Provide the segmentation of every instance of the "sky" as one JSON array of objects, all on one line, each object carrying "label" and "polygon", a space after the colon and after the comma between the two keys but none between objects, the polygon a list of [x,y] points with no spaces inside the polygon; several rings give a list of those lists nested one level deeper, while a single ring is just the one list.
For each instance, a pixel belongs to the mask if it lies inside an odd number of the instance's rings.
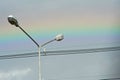
[{"label": "sky", "polygon": [[[61,50],[82,49],[93,48],[110,47],[119,46],[120,41],[120,33],[119,29],[120,21],[119,23],[120,12],[119,8],[120,0],[14,0],[10,1],[6,0],[1,0],[0,5],[0,55],[15,54],[30,52],[36,52],[37,48],[35,44],[18,28],[8,23],[7,18],[9,15],[13,15],[18,21],[21,27],[33,37],[40,45],[50,40],[54,39],[57,34],[64,34],[64,40],[60,42],[53,42],[46,46],[45,47],[46,51]],[[120,63],[119,56],[119,50],[114,52],[107,52],[103,54],[92,54],[60,56],[51,56],[41,57],[42,71],[42,76],[43,80],[81,80],[79,79],[86,80],[97,80],[100,78],[106,78],[120,76],[119,71]],[[24,80],[28,79],[31,80],[38,80],[38,58],[36,57],[34,58],[18,59],[8,60],[4,60],[0,61],[0,80]]]}]

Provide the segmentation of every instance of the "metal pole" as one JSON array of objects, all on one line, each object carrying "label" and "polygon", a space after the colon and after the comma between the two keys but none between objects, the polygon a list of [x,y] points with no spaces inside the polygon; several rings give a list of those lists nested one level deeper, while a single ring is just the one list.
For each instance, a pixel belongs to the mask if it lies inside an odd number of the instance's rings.
[{"label": "metal pole", "polygon": [[8,20],[11,25],[15,25],[15,26],[20,28],[31,40],[35,43],[38,48],[38,58],[39,56],[38,60],[39,58],[38,65],[39,63],[38,67],[39,71],[38,69],[38,75],[39,75],[38,79],[41,80],[42,80],[41,75],[41,68],[40,57],[40,53],[41,47],[42,47],[48,44],[49,43],[50,43],[56,40],[57,41],[61,41],[63,39],[63,35],[59,35],[54,39],[47,42],[40,46],[27,32],[21,27],[19,25],[17,20],[11,15],[9,17],[8,15]]},{"label": "metal pole", "polygon": [[22,27],[18,26],[30,39],[37,45],[38,48],[39,46],[39,44],[27,33]]},{"label": "metal pole", "polygon": [[16,27],[18,27],[31,39],[36,45],[38,48],[38,61],[39,59],[38,64],[38,80],[42,80],[41,71],[41,64],[40,53],[41,47],[42,47],[56,40],[54,39],[49,41],[41,45],[41,46],[29,35],[22,27],[18,26]]},{"label": "metal pole", "polygon": [[38,73],[39,77],[38,75],[39,80],[42,80],[41,75],[41,62],[40,53],[41,47],[39,45],[38,50],[38,61],[39,59],[38,63],[39,61],[38,69],[39,69]]},{"label": "metal pole", "polygon": [[52,40],[51,40],[41,45],[41,47],[43,47],[48,44],[56,40],[54,39]]},{"label": "metal pole", "polygon": [[25,31],[22,27],[18,26],[30,39],[35,43],[38,48],[38,61],[39,59],[38,64],[38,80],[42,80],[41,75],[41,63],[40,54],[40,50],[41,48],[37,42]]}]

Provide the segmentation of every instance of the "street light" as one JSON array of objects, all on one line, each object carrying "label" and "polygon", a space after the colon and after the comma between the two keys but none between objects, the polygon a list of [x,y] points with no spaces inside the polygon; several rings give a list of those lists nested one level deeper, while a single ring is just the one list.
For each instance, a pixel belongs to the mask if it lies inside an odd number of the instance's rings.
[{"label": "street light", "polygon": [[31,40],[35,43],[38,48],[38,54],[39,60],[39,64],[38,69],[39,67],[39,75],[38,73],[39,77],[39,80],[42,80],[41,75],[41,66],[40,63],[41,65],[40,60],[40,51],[42,47],[54,41],[60,41],[64,39],[64,36],[61,34],[57,35],[54,39],[47,42],[41,45],[38,44],[26,31],[21,27],[20,26],[17,20],[18,19],[16,19],[11,15],[8,16],[8,21],[10,24],[20,28]]}]

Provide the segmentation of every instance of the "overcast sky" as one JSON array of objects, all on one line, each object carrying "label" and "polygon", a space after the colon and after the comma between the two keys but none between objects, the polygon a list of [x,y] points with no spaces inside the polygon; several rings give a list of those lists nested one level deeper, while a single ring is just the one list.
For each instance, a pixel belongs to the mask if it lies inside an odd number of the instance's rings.
[{"label": "overcast sky", "polygon": [[[62,42],[54,42],[46,46],[46,50],[61,50],[78,49],[95,48],[104,47],[119,46],[120,42],[119,19],[120,10],[119,9],[119,0],[41,0],[43,1],[37,0],[1,0],[0,3],[0,55],[13,54],[18,54],[28,52],[32,52],[37,51],[37,47],[35,45],[23,32],[19,30],[20,29],[9,24],[7,20],[7,16],[12,14],[16,17],[22,27],[40,44],[52,39],[58,34],[60,33],[64,34],[65,38]],[[87,54],[77,55],[55,56],[51,56],[41,57],[42,71],[42,76],[43,80],[97,80],[102,78],[106,78],[119,77],[120,75],[119,71],[120,63],[119,57],[120,57],[119,51],[114,52],[103,53]],[[33,58],[19,59],[8,60],[4,60],[0,61],[0,80],[38,80],[38,58],[37,57]]]}]

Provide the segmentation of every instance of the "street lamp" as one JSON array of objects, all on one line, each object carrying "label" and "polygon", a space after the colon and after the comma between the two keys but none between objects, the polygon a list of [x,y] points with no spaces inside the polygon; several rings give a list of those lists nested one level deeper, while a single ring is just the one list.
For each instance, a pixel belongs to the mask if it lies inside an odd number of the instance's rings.
[{"label": "street lamp", "polygon": [[64,36],[61,34],[57,35],[54,39],[47,42],[41,45],[38,44],[26,31],[21,27],[20,27],[18,22],[17,19],[16,19],[11,15],[8,16],[8,21],[10,24],[20,28],[31,40],[35,43],[38,48],[38,52],[39,62],[39,67],[38,65],[39,71],[39,75],[38,73],[39,77],[39,80],[42,80],[41,75],[41,66],[40,63],[41,65],[40,60],[40,51],[42,47],[54,41],[60,41],[64,39]]}]

